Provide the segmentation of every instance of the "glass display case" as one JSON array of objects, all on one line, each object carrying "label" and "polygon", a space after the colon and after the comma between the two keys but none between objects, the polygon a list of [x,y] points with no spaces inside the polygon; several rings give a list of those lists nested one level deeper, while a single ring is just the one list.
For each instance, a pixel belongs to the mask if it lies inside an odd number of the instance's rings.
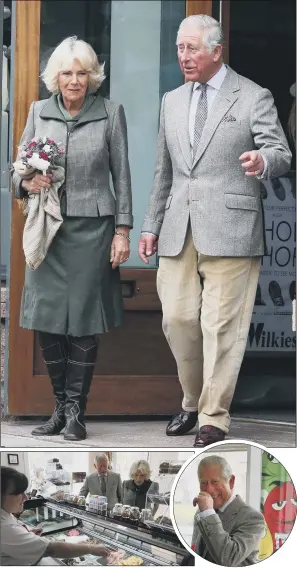
[{"label": "glass display case", "polygon": [[45,499],[40,506],[35,507],[36,501],[30,509],[30,501],[26,503],[26,508],[20,518],[24,523],[33,527],[42,527],[43,535],[49,539],[71,543],[83,542],[94,543],[102,543],[112,551],[108,558],[100,558],[90,555],[86,555],[73,559],[52,560],[54,564],[63,565],[75,565],[96,566],[100,565],[129,566],[137,565],[150,566],[163,566],[194,565],[194,559],[180,543],[175,533],[167,533],[157,527],[150,527],[138,520],[126,519],[122,517],[121,521],[110,512],[105,515],[96,514],[86,510],[74,503],[54,502],[50,499]]},{"label": "glass display case", "polygon": [[[170,516],[170,501],[171,489],[177,473],[185,462],[162,462],[159,466],[159,474],[154,480],[155,482],[147,492],[146,503],[146,507],[141,513],[143,523],[149,527],[158,529],[164,532],[168,532],[175,533]],[[158,493],[154,490],[157,482],[159,489]]]}]

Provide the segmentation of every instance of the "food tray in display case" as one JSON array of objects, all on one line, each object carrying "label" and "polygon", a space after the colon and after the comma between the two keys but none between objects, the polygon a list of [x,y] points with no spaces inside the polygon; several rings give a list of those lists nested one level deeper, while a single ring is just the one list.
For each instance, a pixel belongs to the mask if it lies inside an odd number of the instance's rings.
[{"label": "food tray in display case", "polygon": [[[153,530],[139,522],[137,526],[131,526],[123,521],[119,522],[115,519],[103,516],[78,509],[75,505],[56,503],[46,501],[46,504],[37,509],[31,509],[31,519],[28,516],[30,512],[26,510],[26,518],[22,513],[21,518],[25,523],[30,524],[34,527],[44,525],[44,534],[49,540],[70,543],[87,542],[91,544],[102,544],[111,550],[111,554],[106,558],[89,555],[83,555],[74,559],[62,559],[56,562],[52,559],[55,564],[77,566],[164,566],[195,565],[186,563],[188,553],[179,541],[176,535]],[[138,515],[136,509],[133,514]]]}]

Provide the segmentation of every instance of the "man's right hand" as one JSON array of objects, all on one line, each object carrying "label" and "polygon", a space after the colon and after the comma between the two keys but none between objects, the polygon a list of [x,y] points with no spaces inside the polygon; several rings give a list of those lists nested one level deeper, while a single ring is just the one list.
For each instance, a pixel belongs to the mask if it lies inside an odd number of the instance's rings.
[{"label": "man's right hand", "polygon": [[142,234],[139,242],[139,246],[138,250],[139,256],[144,263],[148,265],[149,262],[147,257],[149,257],[155,254],[157,250],[157,244],[158,238],[156,235],[152,234]]},{"label": "man's right hand", "polygon": [[52,175],[50,174],[45,176],[41,174],[37,173],[31,180],[24,180],[22,181],[22,185],[28,192],[33,193],[39,193],[42,188],[47,189],[51,188],[52,179]]}]

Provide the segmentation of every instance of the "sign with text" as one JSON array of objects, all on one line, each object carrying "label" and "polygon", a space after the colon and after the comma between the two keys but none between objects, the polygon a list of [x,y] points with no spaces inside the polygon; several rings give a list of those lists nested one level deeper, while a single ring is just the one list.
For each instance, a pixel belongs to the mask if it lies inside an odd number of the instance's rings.
[{"label": "sign with text", "polygon": [[292,323],[292,310],[293,300],[296,295],[296,183],[295,172],[291,172],[286,176],[261,182],[261,193],[263,201],[267,255],[263,257],[262,262],[259,283],[257,289],[252,321],[250,327],[247,347],[248,351],[294,351],[296,344],[296,339]]}]

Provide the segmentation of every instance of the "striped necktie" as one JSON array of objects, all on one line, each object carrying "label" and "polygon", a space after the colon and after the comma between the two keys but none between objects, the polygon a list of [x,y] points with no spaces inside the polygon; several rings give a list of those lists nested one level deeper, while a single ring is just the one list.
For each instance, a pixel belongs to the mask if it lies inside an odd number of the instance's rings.
[{"label": "striped necktie", "polygon": [[106,496],[106,477],[102,475],[101,478],[101,490],[102,496]]},{"label": "striped necktie", "polygon": [[197,106],[195,120],[194,134],[193,147],[193,161],[195,156],[198,146],[202,133],[207,117],[207,83],[199,85],[201,91]]}]

